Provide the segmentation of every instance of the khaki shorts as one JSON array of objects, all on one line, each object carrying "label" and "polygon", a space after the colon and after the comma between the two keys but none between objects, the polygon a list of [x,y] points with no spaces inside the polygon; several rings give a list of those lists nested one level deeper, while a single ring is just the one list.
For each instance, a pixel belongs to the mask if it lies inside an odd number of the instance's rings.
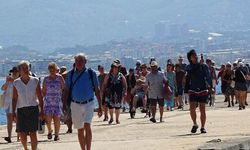
[{"label": "khaki shorts", "polygon": [[85,123],[91,124],[94,113],[94,101],[93,101],[91,102],[90,102],[86,104],[79,104],[72,102],[71,103],[71,109],[72,121],[75,129],[79,129],[83,128]]}]

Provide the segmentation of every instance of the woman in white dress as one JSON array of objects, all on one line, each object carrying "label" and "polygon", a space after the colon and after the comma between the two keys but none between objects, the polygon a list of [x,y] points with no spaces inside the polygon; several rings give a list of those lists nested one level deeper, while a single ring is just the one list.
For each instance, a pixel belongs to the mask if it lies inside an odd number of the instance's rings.
[{"label": "woman in white dress", "polygon": [[3,139],[9,143],[13,142],[11,140],[11,139],[13,123],[12,106],[13,87],[13,84],[14,80],[18,78],[19,76],[18,68],[17,67],[13,67],[11,71],[10,69],[10,74],[6,77],[6,81],[2,86],[1,88],[4,92],[4,108],[6,113],[7,123],[7,128],[8,136]]}]

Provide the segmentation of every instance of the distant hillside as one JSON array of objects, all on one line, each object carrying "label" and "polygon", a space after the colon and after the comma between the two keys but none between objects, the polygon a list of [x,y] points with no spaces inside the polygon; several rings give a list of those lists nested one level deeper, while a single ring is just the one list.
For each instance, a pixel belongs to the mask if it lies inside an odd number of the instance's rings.
[{"label": "distant hillside", "polygon": [[15,59],[26,59],[30,60],[31,59],[38,58],[39,56],[39,52],[32,50],[24,46],[16,45],[14,46],[6,47],[2,47],[0,50],[0,60],[10,59],[14,60]]},{"label": "distant hillside", "polygon": [[25,45],[32,48],[47,51],[59,47],[67,47],[75,45],[96,44],[115,39],[116,40],[131,38],[136,38],[142,36],[152,36],[154,33],[154,25],[158,22],[163,21],[168,24],[177,23],[185,23],[194,28],[211,31],[216,30],[232,30],[249,28],[250,22],[250,8],[250,1],[230,0],[143,0],[54,0],[9,0],[7,1],[2,1],[0,7],[0,45]]}]

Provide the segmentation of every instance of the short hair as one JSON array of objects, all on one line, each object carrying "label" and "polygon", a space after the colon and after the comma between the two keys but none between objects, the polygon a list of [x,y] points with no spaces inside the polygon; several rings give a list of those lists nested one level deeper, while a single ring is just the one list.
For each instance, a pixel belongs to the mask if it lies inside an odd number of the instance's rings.
[{"label": "short hair", "polygon": [[192,50],[190,50],[187,54],[188,61],[191,63],[191,56],[197,53],[196,52],[193,48]]},{"label": "short hair", "polygon": [[56,63],[54,62],[50,62],[48,65],[48,69],[52,68],[56,70],[58,69],[58,67]]},{"label": "short hair", "polygon": [[98,65],[98,70],[103,69],[105,68],[101,65]]},{"label": "short hair", "polygon": [[74,57],[74,59],[79,58],[83,58],[81,59],[87,60],[87,58],[85,54],[83,53],[77,53]]},{"label": "short hair", "polygon": [[181,65],[179,64],[175,64],[175,68],[181,68]]},{"label": "short hair", "polygon": [[20,71],[20,66],[24,65],[28,67],[30,69],[31,64],[30,63],[30,62],[26,60],[23,60],[18,63],[18,68]]}]

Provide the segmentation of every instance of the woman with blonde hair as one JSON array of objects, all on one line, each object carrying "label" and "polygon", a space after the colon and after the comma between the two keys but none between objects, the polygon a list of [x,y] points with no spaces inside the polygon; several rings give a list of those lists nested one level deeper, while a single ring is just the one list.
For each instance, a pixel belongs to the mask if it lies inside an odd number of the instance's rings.
[{"label": "woman with blonde hair", "polygon": [[[32,150],[38,149],[37,148],[37,135],[39,116],[43,119],[43,101],[41,91],[40,83],[38,78],[30,76],[29,73],[29,64],[31,64],[27,61],[21,61],[19,64],[18,69],[20,73],[21,77],[15,80],[13,84],[13,91],[12,108],[12,112],[14,119],[16,119],[17,123],[16,124],[16,132],[18,132],[21,138],[21,141],[24,148],[26,150],[28,149],[27,144],[27,136],[29,135],[31,140],[31,144]],[[40,113],[39,110],[39,105],[40,107]],[[17,109],[17,115],[16,112],[16,107]]]},{"label": "woman with blonde hair", "polygon": [[51,125],[52,119],[54,122],[55,134],[54,141],[60,140],[59,139],[60,122],[60,118],[62,115],[62,91],[64,87],[64,80],[62,76],[58,74],[57,73],[57,68],[58,68],[56,64],[52,62],[48,64],[49,75],[44,78],[42,91],[44,98],[44,110],[45,118],[48,130],[48,134],[47,138],[50,139],[52,139],[52,134],[53,130],[51,129]]}]

